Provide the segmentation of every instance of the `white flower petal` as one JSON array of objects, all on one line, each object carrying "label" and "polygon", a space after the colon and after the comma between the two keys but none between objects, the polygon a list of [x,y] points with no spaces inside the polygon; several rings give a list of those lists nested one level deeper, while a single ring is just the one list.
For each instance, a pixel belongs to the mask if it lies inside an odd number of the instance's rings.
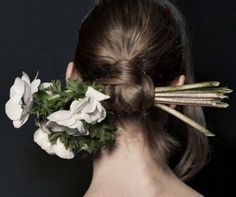
[{"label": "white flower petal", "polygon": [[69,126],[72,130],[73,129],[77,128],[77,124],[78,118],[75,123]]},{"label": "white flower petal", "polygon": [[76,128],[74,129],[66,127],[65,128],[64,130],[67,132],[68,135],[75,136],[81,136],[81,135],[80,131]]},{"label": "white flower petal", "polygon": [[42,90],[51,86],[52,84],[53,83],[45,82],[43,83],[41,83],[39,87],[40,90]]},{"label": "white flower petal", "polygon": [[97,110],[95,111],[94,112],[89,114],[91,120],[89,120],[91,121],[87,123],[95,124],[96,123],[98,119],[100,119],[101,116],[99,112]]},{"label": "white flower petal", "polygon": [[22,125],[22,121],[20,120],[14,120],[13,122],[13,126],[16,128],[20,128]]},{"label": "white flower petal", "polygon": [[23,99],[25,104],[28,105],[32,102],[33,98],[30,85],[26,83],[25,82],[24,90]]},{"label": "white flower petal", "polygon": [[22,114],[23,109],[22,109],[20,104],[19,101],[12,99],[8,100],[8,101],[5,106],[5,112],[10,119],[12,120],[16,120],[20,119],[20,118]]},{"label": "white flower petal", "polygon": [[24,89],[25,83],[21,78],[18,77],[16,78],[14,83],[10,89],[10,97],[17,96],[19,98],[21,98],[23,96],[25,88]]},{"label": "white flower petal", "polygon": [[57,120],[57,124],[68,127],[72,128],[71,127],[71,125],[74,125],[77,121],[76,117],[72,115],[69,119],[58,121]]},{"label": "white flower petal", "polygon": [[97,109],[99,113],[102,113],[102,111],[104,108],[99,101],[97,104]]},{"label": "white flower petal", "polygon": [[37,80],[33,80],[31,84],[31,93],[33,94],[37,92],[38,92],[38,88],[41,82],[41,80],[39,79],[35,79]]},{"label": "white flower petal", "polygon": [[23,106],[23,111],[21,116],[25,116],[25,115],[30,113],[31,107],[32,109],[33,104],[32,100],[28,101],[25,106],[24,104]]},{"label": "white flower petal", "polygon": [[[78,124],[82,123],[82,120],[81,122],[80,119],[77,118],[77,115],[74,115],[74,118],[77,120],[74,122],[75,123],[69,126],[68,127],[72,129],[74,129],[78,128]],[[81,123],[78,123],[79,122]],[[83,125],[84,124],[82,124],[82,125]]]},{"label": "white flower petal", "polygon": [[89,98],[87,97],[83,98],[82,99],[73,101],[70,106],[70,109],[72,113],[76,113],[82,109],[86,104],[87,106],[87,104],[89,100]]},{"label": "white flower petal", "polygon": [[46,126],[52,130],[52,131],[57,132],[63,132],[64,131],[64,127],[60,125],[59,126],[56,122],[50,121],[49,120],[46,124]]},{"label": "white flower petal", "polygon": [[88,123],[91,123],[92,119],[90,115],[85,113],[80,113],[75,115],[78,120],[84,120]]},{"label": "white flower petal", "polygon": [[90,96],[89,101],[84,107],[81,111],[81,112],[85,113],[89,113],[93,112],[96,108],[96,106],[98,102],[98,101],[91,97]]},{"label": "white flower petal", "polygon": [[53,149],[53,145],[50,142],[48,136],[48,134],[41,129],[40,127],[34,134],[34,142],[36,143],[44,150],[49,154],[53,155],[55,154]]},{"label": "white flower petal", "polygon": [[104,94],[98,91],[91,87],[88,87],[88,89],[86,93],[86,97],[91,97],[99,101],[102,101],[110,98],[110,96]]},{"label": "white flower petal", "polygon": [[22,78],[20,78],[26,82],[26,83],[30,84],[30,79],[28,75],[24,72],[22,72]]},{"label": "white flower petal", "polygon": [[22,116],[20,120],[15,120],[14,119],[13,124],[15,128],[19,128],[23,125],[24,125],[27,120],[28,120],[29,116],[29,114],[25,114],[27,115]]},{"label": "white flower petal", "polygon": [[106,118],[106,111],[104,107],[101,108],[103,108],[101,113],[100,114],[101,117],[96,121],[99,122],[100,122]]},{"label": "white flower petal", "polygon": [[88,116],[88,114],[82,113],[83,112],[75,114],[73,115],[75,116],[77,120],[85,120],[85,116]]},{"label": "white flower petal", "polygon": [[71,159],[75,157],[73,156],[75,156],[73,152],[68,149],[66,149],[64,144],[63,144],[59,138],[58,137],[56,144],[53,145],[53,150],[55,153],[55,154],[64,159]]},{"label": "white flower petal", "polygon": [[55,122],[64,120],[68,119],[73,115],[72,112],[71,112],[67,110],[60,110],[58,111],[57,111],[51,114],[47,117],[48,120],[53,121]]},{"label": "white flower petal", "polygon": [[78,130],[77,127],[73,128],[71,128],[57,124],[56,122],[50,122],[50,121],[46,123],[46,126],[52,130],[54,132],[61,132],[65,131],[68,135],[76,136],[80,136],[81,135]]}]

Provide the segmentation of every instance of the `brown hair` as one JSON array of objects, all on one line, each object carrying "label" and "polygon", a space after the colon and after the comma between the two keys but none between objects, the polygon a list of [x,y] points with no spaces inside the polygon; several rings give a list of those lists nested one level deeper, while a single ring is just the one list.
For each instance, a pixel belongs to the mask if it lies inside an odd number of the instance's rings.
[{"label": "brown hair", "polygon": [[[78,42],[74,59],[74,62],[80,73],[84,81],[97,80],[98,83],[105,84],[107,93],[111,94],[110,105],[110,110],[116,112],[117,119],[121,122],[130,119],[138,121],[143,126],[143,134],[146,138],[147,144],[150,148],[152,155],[161,155],[163,161],[168,162],[171,154],[175,152],[173,148],[178,144],[179,135],[166,127],[173,122],[167,113],[153,106],[154,90],[154,86],[161,86],[170,85],[176,77],[182,74],[186,76],[186,84],[194,83],[193,68],[191,57],[191,51],[184,19],[181,13],[173,4],[166,0],[100,0],[96,5],[83,20],[79,31]],[[180,160],[174,169],[175,173],[184,181],[196,174],[203,166],[206,163],[208,154],[208,142],[206,137],[193,128],[186,125],[186,129],[182,130],[182,134],[185,138],[186,143],[185,150]],[[205,127],[205,118],[201,107],[185,106],[178,106],[176,108]]]}]

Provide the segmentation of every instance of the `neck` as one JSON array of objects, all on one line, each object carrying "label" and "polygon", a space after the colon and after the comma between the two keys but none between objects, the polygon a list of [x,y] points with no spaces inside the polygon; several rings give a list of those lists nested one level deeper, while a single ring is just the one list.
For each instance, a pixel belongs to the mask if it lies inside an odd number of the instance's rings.
[{"label": "neck", "polygon": [[108,196],[117,191],[124,192],[123,195],[119,194],[118,196],[130,196],[126,194],[138,192],[139,194],[145,191],[144,188],[148,187],[150,193],[150,187],[154,187],[156,191],[159,184],[161,190],[162,183],[166,183],[171,177],[175,177],[171,170],[167,167],[153,159],[145,144],[140,132],[135,132],[135,134],[131,134],[131,133],[121,129],[116,132],[116,141],[113,150],[109,152],[109,151],[105,149],[101,150],[101,153],[94,159],[93,164],[93,176],[91,184],[87,193],[86,197],[89,196],[88,193],[96,193],[96,197],[100,192],[104,193],[100,196]]}]

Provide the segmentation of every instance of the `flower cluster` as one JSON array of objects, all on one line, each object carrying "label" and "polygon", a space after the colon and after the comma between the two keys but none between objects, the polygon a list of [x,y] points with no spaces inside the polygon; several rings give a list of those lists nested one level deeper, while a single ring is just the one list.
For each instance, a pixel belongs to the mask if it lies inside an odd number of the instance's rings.
[{"label": "flower cluster", "polygon": [[62,89],[60,81],[53,81],[50,83],[43,83],[36,77],[31,83],[28,75],[24,71],[21,78],[17,77],[10,90],[10,98],[5,106],[6,114],[13,122],[14,128],[20,128],[28,119],[30,114],[36,115],[36,125],[39,127],[34,134],[34,141],[49,154],[58,156],[67,159],[72,159],[78,153],[83,150],[89,153],[94,153],[99,149],[108,145],[114,142],[114,133],[117,129],[112,124],[112,112],[107,111],[102,104],[102,102],[110,98],[108,95],[103,94],[104,87],[93,83],[86,83],[79,80],[68,80],[65,89]]}]

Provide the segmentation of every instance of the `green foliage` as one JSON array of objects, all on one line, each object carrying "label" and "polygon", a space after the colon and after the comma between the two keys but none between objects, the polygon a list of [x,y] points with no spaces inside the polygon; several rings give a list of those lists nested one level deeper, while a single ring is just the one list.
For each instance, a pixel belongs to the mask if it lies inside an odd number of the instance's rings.
[{"label": "green foliage", "polygon": [[[68,110],[70,105],[72,101],[85,97],[85,94],[89,86],[100,92],[104,92],[104,87],[95,83],[83,82],[79,80],[68,80],[65,89],[62,89],[61,81],[57,80],[51,82],[51,86],[47,88],[39,90],[34,96],[34,105],[31,111],[32,114],[36,115],[38,122],[47,122],[47,116],[56,111],[63,109]],[[84,121],[82,121],[85,128],[89,129],[89,135],[73,136],[66,133],[68,132],[55,132],[51,131],[49,135],[49,141],[54,145],[59,138],[64,145],[66,149],[70,149],[72,151],[76,154],[83,150],[88,153],[94,153],[100,149],[114,142],[115,138],[115,134],[116,128],[112,124],[112,112],[107,111],[106,119],[97,124],[91,125]]]},{"label": "green foliage", "polygon": [[65,131],[63,132],[51,132],[51,134],[49,134],[49,141],[53,144],[55,144],[58,138],[60,138],[61,142],[64,143],[66,149],[69,149],[75,153],[78,153],[83,150],[88,152],[89,153],[94,153],[98,150],[114,142],[115,138],[115,134],[116,128],[113,126],[107,123],[103,124],[101,123],[98,125],[94,125],[90,128],[90,132],[91,134],[87,136],[82,135],[80,136],[74,136],[68,135]]},{"label": "green foliage", "polygon": [[98,91],[103,92],[104,88],[100,85],[97,85],[94,83],[83,82],[79,80],[68,80],[64,91],[61,87],[61,82],[58,80],[50,82],[53,84],[49,87],[38,91],[34,96],[34,100],[35,104],[31,111],[31,113],[35,115],[38,119],[43,120],[50,114],[56,111],[63,109],[68,109],[72,101],[84,97],[88,87],[89,86],[93,87],[94,89]]}]

